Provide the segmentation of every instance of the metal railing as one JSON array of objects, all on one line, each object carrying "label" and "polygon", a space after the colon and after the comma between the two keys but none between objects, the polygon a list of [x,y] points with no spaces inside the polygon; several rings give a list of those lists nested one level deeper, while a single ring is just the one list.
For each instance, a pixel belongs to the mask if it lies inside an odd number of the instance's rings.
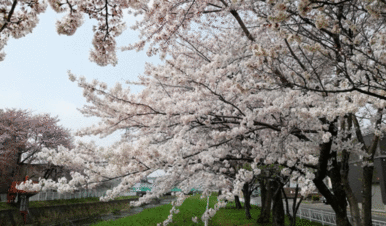
[{"label": "metal railing", "polygon": [[[299,208],[297,215],[300,219],[306,219],[313,222],[318,222],[323,224],[324,225],[336,225],[336,219],[335,214],[327,211],[311,209]],[[292,212],[292,208],[288,208],[290,209],[290,212]]]},{"label": "metal railing", "polygon": [[[297,215],[298,217],[302,219],[306,219],[313,222],[318,222],[323,224],[324,225],[336,225],[336,217],[335,213],[321,210],[303,208],[299,208]],[[372,219],[372,225],[375,226],[386,226],[386,222],[384,221],[376,220]],[[348,216],[350,223],[352,223],[352,217],[353,216],[349,215]],[[288,208],[291,210],[292,212],[292,208]]]},{"label": "metal railing", "polygon": [[[306,219],[313,222],[317,222],[322,224],[323,225],[330,225],[335,226],[336,224],[336,218],[335,213],[327,211],[314,209],[303,208],[299,208],[297,213],[297,217],[301,219]],[[375,220],[373,218],[372,222],[372,226],[386,226],[386,222],[385,221]],[[261,206],[261,202],[256,202],[252,203],[252,199],[250,204],[254,204],[260,206]],[[351,223],[352,221],[352,217],[348,214],[349,220]],[[240,198],[240,202],[244,202],[244,199]],[[289,209],[291,213],[292,212],[292,208],[290,207]],[[284,209],[286,208],[284,205]]]},{"label": "metal railing", "polygon": [[386,222],[377,220],[372,220],[372,225],[375,226],[385,226],[386,224]]}]

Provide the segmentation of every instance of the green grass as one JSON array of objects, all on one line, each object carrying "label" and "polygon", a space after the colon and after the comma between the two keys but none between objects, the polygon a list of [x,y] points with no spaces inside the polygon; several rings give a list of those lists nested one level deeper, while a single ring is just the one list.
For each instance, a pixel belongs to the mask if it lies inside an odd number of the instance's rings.
[{"label": "green grass", "polygon": [[7,202],[0,202],[0,210],[13,209],[18,209],[16,207],[6,203]]},{"label": "green grass", "polygon": [[[29,206],[30,208],[39,207],[51,206],[62,205],[67,205],[81,203],[88,203],[99,202],[99,198],[97,197],[90,197],[88,198],[66,199],[57,200],[41,201],[31,201],[29,202]],[[0,202],[0,210],[13,209],[17,209],[14,205],[10,204],[8,204],[5,202]],[[116,200],[121,200],[125,199],[138,198],[138,196],[121,196],[123,197],[118,197],[114,199]]]},{"label": "green grass", "polygon": [[[114,221],[105,221],[93,225],[96,226],[148,226],[153,226],[164,221],[170,213],[172,206],[171,204],[143,210],[141,213],[124,218],[118,219]],[[234,202],[229,202],[226,208],[221,208],[209,222],[209,226],[251,226],[264,226],[260,224],[255,223],[260,213],[260,209],[256,206],[252,206],[251,213],[252,219],[248,220],[245,219],[245,213],[244,209],[239,210],[235,209],[235,205]],[[190,226],[197,225],[201,226],[205,224],[201,220],[201,215],[205,212],[207,199],[200,199],[200,195],[195,195],[185,200],[183,204],[179,207],[180,211],[179,213],[173,215],[173,222],[168,225],[171,226]],[[298,218],[297,223],[298,226],[321,226],[322,224],[310,222],[306,220],[302,220]],[[210,198],[209,207],[212,208],[217,201],[217,196],[212,195]],[[198,224],[191,221],[194,216],[198,216]],[[271,223],[269,223],[264,225],[271,225]]]}]

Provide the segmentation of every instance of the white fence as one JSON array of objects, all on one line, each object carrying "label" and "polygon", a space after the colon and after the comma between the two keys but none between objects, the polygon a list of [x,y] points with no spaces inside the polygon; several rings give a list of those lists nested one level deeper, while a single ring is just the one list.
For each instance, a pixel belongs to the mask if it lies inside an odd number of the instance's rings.
[{"label": "white fence", "polygon": [[[326,211],[313,209],[299,208],[297,215],[300,218],[309,220],[313,222],[318,222],[323,224],[324,225],[336,225],[336,218],[335,213]],[[374,220],[373,218],[372,222],[372,226],[386,226],[386,222],[384,221]],[[348,214],[349,220],[351,223],[352,221],[352,217]],[[291,213],[292,209],[293,208],[289,208]]]},{"label": "white fence", "polygon": [[[335,213],[321,210],[304,208],[299,208],[296,216],[302,219],[306,219],[313,222],[318,222],[322,224],[323,225],[328,225],[335,226],[336,224],[336,218]],[[372,226],[386,226],[386,222],[384,221],[374,220],[373,218],[372,222]],[[256,202],[252,203],[252,199],[250,204],[257,204],[255,205],[261,206],[261,202]],[[352,223],[352,219],[350,215],[348,215],[350,223],[351,221]],[[244,199],[241,198],[240,201],[244,203]],[[292,212],[292,208],[290,207],[289,209],[291,214]],[[285,205],[284,208],[286,208]]]},{"label": "white fence", "polygon": [[[74,192],[72,195],[71,193],[61,194],[57,192],[47,191],[49,192],[41,192],[35,195],[30,197],[29,201],[46,201],[50,200],[67,199],[85,198],[90,197],[100,197],[104,195],[105,191],[104,192],[100,191],[82,191]],[[122,196],[134,196],[137,194],[134,192],[128,192],[121,195]],[[7,195],[5,194],[1,194],[1,202],[6,202],[7,200]]]}]

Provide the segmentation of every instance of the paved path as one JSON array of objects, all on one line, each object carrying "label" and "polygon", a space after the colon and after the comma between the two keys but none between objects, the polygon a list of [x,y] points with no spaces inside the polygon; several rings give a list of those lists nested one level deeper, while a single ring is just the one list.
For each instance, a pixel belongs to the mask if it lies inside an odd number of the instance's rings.
[{"label": "paved path", "polygon": [[[319,203],[309,204],[301,203],[300,208],[309,209],[324,210],[322,211],[330,212],[334,213],[334,212],[331,206],[323,203]],[[372,214],[374,220],[377,220],[386,222],[386,212],[375,212],[375,210]],[[261,201],[261,197],[254,197],[252,198],[251,199],[251,204],[254,205],[260,205]],[[293,200],[288,200],[289,207],[290,206],[292,206]],[[245,200],[242,198],[240,198],[240,201],[242,202]],[[285,201],[284,204],[285,206]]]}]

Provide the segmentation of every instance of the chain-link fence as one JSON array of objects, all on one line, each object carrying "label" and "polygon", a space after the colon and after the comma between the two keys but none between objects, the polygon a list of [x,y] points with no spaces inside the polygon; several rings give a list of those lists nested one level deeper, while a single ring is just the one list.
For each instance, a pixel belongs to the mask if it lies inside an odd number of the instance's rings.
[{"label": "chain-link fence", "polygon": [[[50,200],[69,199],[83,198],[94,197],[100,197],[104,195],[106,191],[79,191],[72,193],[67,193],[61,194],[57,192],[49,191],[45,192],[39,192],[39,193],[35,195],[30,197],[29,201],[46,201]],[[121,194],[121,196],[135,196],[137,192],[129,192]],[[7,195],[5,194],[1,194],[1,202],[6,202],[7,200]]]}]

